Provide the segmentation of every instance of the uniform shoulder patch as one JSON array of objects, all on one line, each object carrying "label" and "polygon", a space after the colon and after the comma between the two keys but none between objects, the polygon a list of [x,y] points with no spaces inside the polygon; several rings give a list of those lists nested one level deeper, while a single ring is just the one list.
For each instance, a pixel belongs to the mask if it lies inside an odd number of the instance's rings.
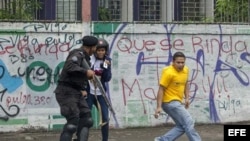
[{"label": "uniform shoulder patch", "polygon": [[78,60],[79,59],[75,56],[73,56],[72,59],[73,62],[77,62]]}]

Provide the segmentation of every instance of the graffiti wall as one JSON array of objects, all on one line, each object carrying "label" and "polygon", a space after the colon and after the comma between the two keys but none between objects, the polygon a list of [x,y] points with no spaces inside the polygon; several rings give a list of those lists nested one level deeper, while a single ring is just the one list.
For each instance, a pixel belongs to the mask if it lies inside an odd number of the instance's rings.
[{"label": "graffiti wall", "polygon": [[[2,116],[6,115],[10,118],[8,122],[0,121],[1,131],[10,131],[28,128],[51,128],[57,125],[58,120],[54,120],[61,116],[53,93],[59,73],[63,65],[63,62],[69,50],[70,50],[81,45],[80,39],[82,35],[81,24],[49,23],[29,23],[25,24],[21,23],[1,23],[0,36],[0,115]],[[59,124],[64,123],[64,119],[60,118]]]},{"label": "graffiti wall", "polygon": [[[7,115],[10,119],[6,122],[0,120],[0,127],[1,131],[15,131],[30,128],[44,128],[50,130],[61,129],[66,120],[60,115],[59,108],[53,93],[57,82],[58,76],[62,68],[65,59],[69,51],[82,45],[80,41],[82,35],[91,34],[105,38],[110,44],[109,55],[112,59],[112,70],[113,78],[108,84],[108,90],[107,95],[116,111],[116,115],[110,114],[110,124],[111,128],[122,128],[138,126],[154,126],[168,122],[172,122],[168,115],[162,114],[159,119],[154,119],[153,115],[156,105],[156,97],[158,88],[158,84],[162,68],[171,64],[173,52],[180,51],[185,53],[187,57],[186,64],[190,69],[189,79],[190,85],[190,97],[191,105],[189,110],[197,123],[220,123],[242,121],[249,120],[250,114],[249,108],[250,108],[249,82],[250,74],[250,41],[248,40],[250,32],[250,27],[243,25],[202,25],[191,24],[187,25],[183,24],[134,24],[112,23],[73,24],[67,23],[0,23],[1,27],[0,34],[0,116]],[[98,128],[98,113],[95,107],[92,112],[95,123],[95,128]],[[90,30],[84,27],[91,27]]]}]

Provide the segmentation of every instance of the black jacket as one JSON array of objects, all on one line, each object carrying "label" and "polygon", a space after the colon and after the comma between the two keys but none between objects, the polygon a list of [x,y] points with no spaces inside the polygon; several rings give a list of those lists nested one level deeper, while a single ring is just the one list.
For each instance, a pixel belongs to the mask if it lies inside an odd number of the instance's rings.
[{"label": "black jacket", "polygon": [[63,68],[58,80],[58,84],[56,90],[55,88],[55,93],[59,93],[60,91],[60,87],[68,87],[75,90],[72,91],[72,93],[79,93],[81,89],[82,90],[87,88],[88,81],[87,74],[86,75],[88,68],[84,68],[84,67],[82,64],[83,59],[86,59],[87,63],[90,64],[90,59],[89,55],[84,52],[82,48],[78,48],[80,49],[75,49],[69,52],[69,54],[66,60]]}]

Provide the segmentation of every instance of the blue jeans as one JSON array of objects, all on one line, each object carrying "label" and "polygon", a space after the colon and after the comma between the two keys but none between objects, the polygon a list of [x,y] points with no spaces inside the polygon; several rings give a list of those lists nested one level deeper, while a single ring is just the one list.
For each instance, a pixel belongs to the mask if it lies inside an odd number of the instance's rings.
[{"label": "blue jeans", "polygon": [[163,111],[164,111],[172,118],[175,123],[175,127],[173,128],[165,134],[163,136],[159,137],[159,141],[173,141],[185,133],[186,133],[187,137],[188,137],[189,141],[201,141],[201,139],[199,135],[195,129],[194,128],[194,122],[189,112],[187,111],[182,103],[178,101],[172,101],[168,103],[163,103],[162,106]]},{"label": "blue jeans", "polygon": [[103,97],[102,95],[98,95],[97,94],[97,99],[96,98],[95,95],[91,94],[88,94],[88,96],[86,100],[90,109],[92,109],[93,104],[98,108],[97,104],[97,100],[98,99],[99,102],[101,107],[102,116],[102,120],[103,122],[107,122],[108,123],[103,126],[101,126],[102,137],[102,141],[108,141],[109,131],[109,110],[104,98]]}]

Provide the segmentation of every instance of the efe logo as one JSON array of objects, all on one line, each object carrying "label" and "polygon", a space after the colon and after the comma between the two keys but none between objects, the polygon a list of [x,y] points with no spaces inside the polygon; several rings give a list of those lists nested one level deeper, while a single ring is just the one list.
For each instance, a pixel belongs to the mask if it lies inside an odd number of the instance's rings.
[{"label": "efe logo", "polygon": [[246,129],[228,129],[228,136],[246,136]]},{"label": "efe logo", "polygon": [[224,141],[231,141],[232,139],[234,140],[238,139],[236,140],[243,141],[249,141],[250,133],[250,125],[224,125]]}]

